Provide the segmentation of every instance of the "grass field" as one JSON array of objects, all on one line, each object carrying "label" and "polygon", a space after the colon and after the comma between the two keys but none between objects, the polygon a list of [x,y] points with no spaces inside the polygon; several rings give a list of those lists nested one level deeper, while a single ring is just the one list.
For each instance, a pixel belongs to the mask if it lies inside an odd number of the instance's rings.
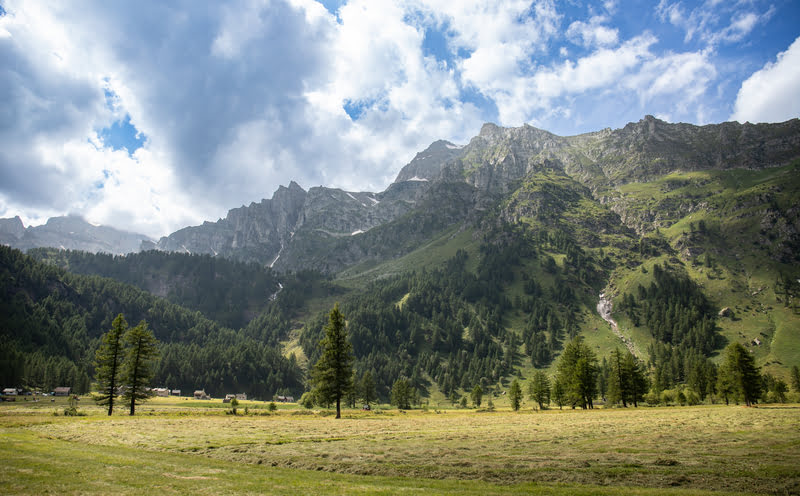
[{"label": "grass field", "polygon": [[326,412],[311,412],[286,406],[269,415],[263,403],[243,402],[251,415],[227,416],[220,403],[162,400],[147,404],[135,418],[120,413],[107,418],[98,407],[84,405],[86,417],[54,416],[61,404],[3,404],[0,408],[0,484],[6,494],[83,493],[136,493],[147,489],[167,493],[316,493],[353,494],[613,494],[714,493],[797,494],[800,488],[800,405],[773,407],[706,406],[679,408],[599,409],[593,411],[481,412],[470,410],[345,412],[343,420],[335,420]]}]

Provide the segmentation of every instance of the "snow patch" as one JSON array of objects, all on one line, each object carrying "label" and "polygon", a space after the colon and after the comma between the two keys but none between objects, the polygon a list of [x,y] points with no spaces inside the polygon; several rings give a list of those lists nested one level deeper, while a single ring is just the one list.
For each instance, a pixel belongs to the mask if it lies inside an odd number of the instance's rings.
[{"label": "snow patch", "polygon": [[356,201],[358,201],[358,199],[354,197],[351,193],[347,192],[346,191],[347,196],[348,196],[352,199]]},{"label": "snow patch", "polygon": [[365,231],[359,229],[351,233],[351,237],[352,236],[364,233]]},{"label": "snow patch", "polygon": [[186,246],[182,244],[181,246],[185,251],[187,254],[191,254],[191,252]]},{"label": "snow patch", "polygon": [[462,146],[455,145],[448,143],[444,145],[447,147],[445,148],[452,149],[460,149],[464,147]]},{"label": "snow patch", "polygon": [[373,205],[376,205],[380,203],[380,201],[374,198],[370,197],[367,198],[373,202]]},{"label": "snow patch", "polygon": [[421,178],[417,176],[415,176],[407,180],[408,181],[426,182],[429,180],[425,178]]}]

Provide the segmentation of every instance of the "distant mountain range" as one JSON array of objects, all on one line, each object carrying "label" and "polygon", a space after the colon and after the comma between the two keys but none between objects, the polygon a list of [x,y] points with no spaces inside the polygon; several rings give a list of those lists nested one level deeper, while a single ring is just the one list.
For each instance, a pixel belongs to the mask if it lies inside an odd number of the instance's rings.
[{"label": "distant mountain range", "polygon": [[[347,316],[359,375],[371,370],[382,397],[387,397],[393,381],[402,375],[432,394],[462,394],[478,383],[488,386],[553,366],[566,340],[580,334],[602,358],[622,346],[647,363],[654,390],[690,386],[696,393],[713,389],[711,367],[725,343],[736,341],[747,347],[763,370],[785,379],[800,355],[800,118],[777,124],[726,123],[710,125],[671,124],[649,116],[619,129],[563,137],[529,126],[508,129],[487,123],[465,147],[437,140],[408,163],[384,192],[350,192],[323,186],[305,190],[293,181],[262,201],[228,211],[225,218],[181,229],[158,240],[88,224],[74,217],[52,219],[44,226],[24,228],[19,218],[0,220],[0,242],[24,249],[41,246],[106,253],[160,250],[122,258],[33,249],[36,264],[12,253],[5,284],[9,309],[30,296],[32,305],[7,329],[41,329],[55,305],[46,295],[58,293],[78,302],[68,288],[84,280],[53,272],[54,279],[34,279],[40,293],[30,290],[18,268],[30,265],[45,273],[50,264],[86,277],[113,278],[202,314],[214,322],[243,328],[241,336],[230,340],[232,356],[238,356],[239,338],[269,343],[287,357],[285,378],[270,378],[272,385],[298,377],[297,367],[315,361],[326,312],[338,300]],[[92,278],[81,297],[90,300],[83,318],[91,337],[104,332],[108,295],[96,295]],[[151,320],[163,318],[162,304],[120,286],[121,300],[148,304],[137,311]],[[22,359],[34,364],[37,344],[25,333],[15,336]],[[233,384],[236,375],[220,366],[212,379],[220,384]],[[179,336],[187,347],[205,330]],[[178,354],[169,367],[186,373]],[[70,322],[70,312],[61,312],[60,319]]]},{"label": "distant mountain range", "polygon": [[94,225],[77,216],[51,217],[45,225],[25,227],[19,217],[0,219],[0,243],[15,248],[25,251],[33,248],[50,247],[68,250],[76,250],[94,253],[125,254],[140,251],[143,242],[152,242],[147,236],[123,231],[111,227]]},{"label": "distant mountain range", "polygon": [[[617,130],[608,129],[565,138],[527,125],[509,129],[486,123],[466,147],[440,140],[433,143],[402,169],[393,183],[383,192],[352,192],[317,186],[307,191],[294,182],[280,188],[268,199],[228,211],[226,218],[179,230],[155,242],[143,235],[90,224],[75,216],[52,218],[45,225],[25,228],[19,218],[0,219],[0,243],[24,250],[45,247],[120,254],[150,249],[217,256],[255,262],[282,270],[311,268],[333,273],[356,262],[400,255],[401,251],[372,246],[359,236],[405,216],[422,205],[450,208],[439,203],[443,196],[470,211],[450,212],[462,220],[496,202],[500,196],[513,193],[523,178],[544,169],[557,170],[588,189],[591,198],[609,206],[622,224],[642,235],[661,226],[667,211],[646,209],[622,193],[624,184],[646,182],[675,173],[709,170],[762,169],[783,165],[800,156],[800,119],[777,124],[741,124],[734,122],[702,126],[671,124],[650,116]],[[701,202],[686,199],[679,207],[685,211],[700,208]],[[787,240],[797,243],[796,233],[784,233]],[[380,245],[380,236],[372,237]]]}]

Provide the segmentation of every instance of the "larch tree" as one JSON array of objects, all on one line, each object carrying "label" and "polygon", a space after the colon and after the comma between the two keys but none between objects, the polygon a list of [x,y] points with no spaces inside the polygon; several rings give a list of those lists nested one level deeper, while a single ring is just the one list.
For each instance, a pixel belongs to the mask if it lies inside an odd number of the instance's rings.
[{"label": "larch tree", "polygon": [[550,403],[551,389],[550,382],[546,374],[542,371],[536,371],[529,385],[529,398],[537,404],[540,410],[544,409]]},{"label": "larch tree", "polygon": [[522,397],[522,390],[520,385],[516,378],[511,383],[509,390],[509,398],[511,406],[514,411],[518,411],[520,409]]},{"label": "larch tree", "polygon": [[376,386],[371,371],[365,371],[360,382],[360,397],[365,405],[369,405],[377,400]]},{"label": "larch tree", "polygon": [[566,344],[557,366],[557,380],[564,385],[566,395],[573,406],[580,405],[582,409],[593,408],[593,400],[596,394],[597,386],[597,376],[599,372],[598,362],[594,351],[584,343],[582,336],[578,336]]},{"label": "larch tree", "polygon": [[146,322],[142,321],[138,325],[127,332],[125,338],[128,350],[123,372],[123,382],[126,387],[123,398],[128,403],[130,408],[129,413],[132,417],[135,413],[135,406],[142,403],[152,395],[149,388],[153,373],[153,361],[158,356],[157,341],[152,332],[148,327]]},{"label": "larch tree", "polygon": [[329,322],[325,328],[325,337],[321,340],[322,354],[312,370],[311,377],[316,398],[322,403],[336,403],[336,419],[341,418],[341,401],[347,394],[353,386],[352,375],[352,367],[353,359],[352,346],[349,341],[344,317],[339,310],[337,303],[329,314]]},{"label": "larch tree", "polygon": [[796,392],[800,392],[800,368],[796,365],[794,365],[791,370],[790,376],[791,378],[791,383],[793,388]]},{"label": "larch tree", "polygon": [[128,325],[123,315],[119,314],[112,323],[112,327],[102,338],[102,342],[95,355],[95,373],[96,387],[98,394],[93,397],[98,404],[108,406],[108,416],[112,415],[118,389],[122,382],[121,379],[122,365],[124,358],[124,345],[123,338],[128,328]]},{"label": "larch tree", "polygon": [[481,406],[483,394],[483,390],[480,385],[476,385],[473,389],[470,396],[473,404],[475,408],[479,408]]},{"label": "larch tree", "polygon": [[760,373],[752,355],[739,342],[734,342],[726,347],[724,360],[720,372],[720,376],[724,375],[731,383],[735,394],[744,401],[748,407],[755,403],[760,399],[762,391],[762,382]]}]

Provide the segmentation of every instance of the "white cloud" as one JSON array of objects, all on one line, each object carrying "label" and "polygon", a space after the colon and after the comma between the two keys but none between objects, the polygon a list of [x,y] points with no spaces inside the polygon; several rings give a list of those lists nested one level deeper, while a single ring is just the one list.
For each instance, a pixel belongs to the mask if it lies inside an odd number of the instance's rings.
[{"label": "white cloud", "polygon": [[715,46],[725,43],[734,43],[742,41],[758,24],[762,24],[769,20],[775,13],[775,8],[771,5],[762,15],[747,9],[752,8],[752,2],[722,2],[714,0],[706,1],[687,11],[681,2],[671,3],[667,0],[660,0],[655,12],[661,19],[685,31],[684,41],[689,42],[696,38],[710,46]]},{"label": "white cloud", "polygon": [[746,121],[755,122],[778,122],[800,117],[800,53],[800,38],[797,38],[785,52],[779,53],[775,62],[769,62],[761,69],[753,74],[743,82],[737,96],[731,119],[742,122]]},{"label": "white cloud", "polygon": [[588,23],[581,21],[574,21],[567,30],[566,35],[573,43],[589,47],[601,46],[602,47],[614,45],[618,42],[618,30],[602,25],[608,22],[608,18],[603,16],[595,16],[590,19]]},{"label": "white cloud", "polygon": [[[707,118],[709,89],[718,78],[713,47],[680,53],[664,52],[662,41],[647,31],[624,35],[615,25],[616,0],[608,0],[568,23],[553,0],[352,0],[341,5],[334,16],[315,0],[237,0],[213,9],[198,8],[189,0],[169,2],[106,3],[80,0],[67,6],[10,0],[3,3],[9,14],[0,18],[0,214],[33,219],[70,212],[82,213],[92,220],[158,236],[187,225],[223,216],[228,209],[270,196],[279,185],[295,180],[306,188],[320,184],[356,190],[381,190],[414,154],[438,138],[464,144],[489,118],[503,125],[535,124],[572,130],[591,119],[604,127],[648,112],[680,118]],[[689,9],[663,0],[657,10],[664,20],[686,29],[686,37],[716,43],[744,41],[771,13],[760,14],[746,2],[727,10],[720,19],[704,17],[710,8]],[[96,137],[100,130],[125,117],[148,139],[134,155],[110,150]],[[428,30],[439,31],[438,59],[424,50]],[[350,117],[343,107],[358,109],[359,116]]]}]

